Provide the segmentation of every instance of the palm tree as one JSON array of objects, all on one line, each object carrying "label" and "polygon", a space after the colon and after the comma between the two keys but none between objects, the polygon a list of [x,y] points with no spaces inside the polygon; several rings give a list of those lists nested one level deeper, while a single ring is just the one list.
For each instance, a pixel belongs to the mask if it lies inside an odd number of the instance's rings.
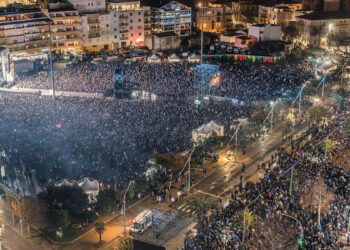
[{"label": "palm tree", "polygon": [[309,109],[309,114],[311,118],[312,119],[318,122],[324,117],[325,117],[329,114],[328,113],[327,109],[322,106],[316,106]]},{"label": "palm tree", "polygon": [[328,139],[327,141],[323,143],[323,147],[325,148],[326,146],[327,150],[327,153],[331,153],[338,149],[339,149],[340,145],[338,141],[332,139]]},{"label": "palm tree", "polygon": [[209,204],[207,200],[206,200],[202,197],[196,197],[198,198],[194,198],[190,199],[188,203],[190,211],[193,212],[195,212],[197,215],[199,223],[201,220],[202,215],[204,215],[207,210],[209,206]]},{"label": "palm tree", "polygon": [[338,102],[339,103],[338,112],[341,113],[343,108],[344,99],[348,98],[349,96],[349,92],[343,88],[338,88],[335,93],[333,93],[332,92],[331,97],[335,98]]},{"label": "palm tree", "polygon": [[132,250],[134,249],[133,242],[131,239],[126,239],[120,243],[118,247],[118,250]]},{"label": "palm tree", "polygon": [[95,225],[95,229],[96,231],[99,235],[99,239],[100,245],[102,244],[102,240],[101,238],[103,231],[104,233],[105,228],[105,224],[102,222],[97,222]]},{"label": "palm tree", "polygon": [[[239,225],[237,225],[247,232],[249,232],[249,230],[256,222],[257,217],[256,216],[255,214],[247,209],[241,213],[239,214],[238,221]],[[243,240],[244,242],[244,239]]]}]

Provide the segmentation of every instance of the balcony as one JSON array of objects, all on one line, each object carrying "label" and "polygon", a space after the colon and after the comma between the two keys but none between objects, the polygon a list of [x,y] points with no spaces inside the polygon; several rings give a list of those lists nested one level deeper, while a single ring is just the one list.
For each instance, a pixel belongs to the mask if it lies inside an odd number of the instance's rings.
[{"label": "balcony", "polygon": [[122,37],[119,39],[123,41],[128,40],[128,37]]},{"label": "balcony", "polygon": [[120,30],[119,33],[128,33],[128,30]]},{"label": "balcony", "polygon": [[128,16],[126,15],[120,15],[119,18],[121,20],[127,20],[128,18]]},{"label": "balcony", "polygon": [[101,37],[100,34],[90,34],[89,33],[88,38],[97,38]]},{"label": "balcony", "polygon": [[121,27],[124,26],[128,26],[130,24],[126,22],[121,22],[119,26]]},{"label": "balcony", "polygon": [[89,20],[87,21],[89,25],[90,24],[96,24],[101,22],[97,19],[93,19],[95,20]]}]

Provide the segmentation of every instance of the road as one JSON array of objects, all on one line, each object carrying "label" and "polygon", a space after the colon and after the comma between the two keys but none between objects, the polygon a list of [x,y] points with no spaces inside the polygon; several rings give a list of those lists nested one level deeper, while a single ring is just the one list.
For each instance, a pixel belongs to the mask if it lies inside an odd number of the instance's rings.
[{"label": "road", "polygon": [[34,246],[31,241],[21,235],[19,228],[13,226],[12,223],[12,216],[4,209],[3,208],[3,202],[1,199],[0,204],[0,223],[4,225],[4,229],[2,231],[2,245],[4,249],[11,250],[24,250],[39,249],[35,247]]}]

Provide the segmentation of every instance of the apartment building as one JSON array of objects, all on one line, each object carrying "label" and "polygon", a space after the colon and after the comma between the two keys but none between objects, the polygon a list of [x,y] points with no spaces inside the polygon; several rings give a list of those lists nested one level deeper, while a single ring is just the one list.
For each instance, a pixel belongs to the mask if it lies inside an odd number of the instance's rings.
[{"label": "apartment building", "polygon": [[259,23],[266,23],[283,25],[287,25],[291,22],[295,21],[296,16],[304,14],[304,11],[302,11],[303,6],[302,3],[289,3],[285,4],[280,4],[276,5],[272,4],[265,4],[259,5],[259,9],[258,20]]},{"label": "apartment building", "polygon": [[301,44],[305,47],[319,47],[328,48],[332,46],[350,46],[350,11],[337,11],[329,12],[317,11],[312,13],[300,16],[297,17],[296,25],[299,30],[300,35],[299,40]]},{"label": "apartment building", "polygon": [[16,4],[15,5],[11,5],[6,8],[0,8],[0,47],[4,47],[8,49],[12,60],[26,59],[47,58],[47,55],[49,47],[49,19],[40,9],[34,8],[27,9],[24,5]]},{"label": "apartment building", "polygon": [[204,32],[219,33],[224,32],[229,29],[233,27],[233,13],[232,8],[227,6],[224,4],[213,3],[209,3],[205,6],[199,6],[195,11],[195,22],[194,26],[199,29],[203,29]]},{"label": "apartment building", "polygon": [[81,52],[81,34],[82,30],[81,25],[81,19],[77,10],[63,2],[57,1],[48,4],[41,10],[52,20],[50,29],[52,38],[52,50],[55,51],[64,53],[69,52],[73,53],[77,53]]},{"label": "apartment building", "polygon": [[140,46],[144,45],[144,36],[150,33],[150,7],[141,7],[140,1],[131,1],[123,0],[121,1],[116,1],[108,3],[108,9],[111,13],[112,19],[111,18],[112,31],[111,40],[113,44],[113,48],[115,49],[119,48]]},{"label": "apartment building", "polygon": [[15,3],[19,4],[22,4],[27,6],[31,5],[34,6],[38,6],[39,2],[39,0],[0,0],[0,8],[4,8],[8,6],[8,5],[17,4]]},{"label": "apartment building", "polygon": [[181,37],[184,36],[188,36],[191,34],[192,16],[191,8],[185,5],[175,1],[172,1],[167,4],[163,5],[159,7],[151,7],[150,11],[151,17],[151,29],[153,34],[165,32],[172,32],[176,34]]}]

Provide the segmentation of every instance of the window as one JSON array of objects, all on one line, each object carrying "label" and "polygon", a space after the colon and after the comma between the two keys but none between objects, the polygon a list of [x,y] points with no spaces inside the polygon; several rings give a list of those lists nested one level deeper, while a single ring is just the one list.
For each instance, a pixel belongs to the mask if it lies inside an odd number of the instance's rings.
[{"label": "window", "polygon": [[109,24],[106,24],[107,29],[109,26]]},{"label": "window", "polygon": [[133,33],[131,33],[131,37],[133,37]]},{"label": "window", "polygon": [[130,26],[129,29],[132,30],[133,30],[133,26]]},{"label": "window", "polygon": [[139,33],[139,36],[143,35],[141,34],[143,33]]},{"label": "window", "polygon": [[114,14],[114,17],[116,17],[116,14]]},{"label": "window", "polygon": [[138,19],[138,22],[141,22],[141,19]]},{"label": "window", "polygon": [[114,38],[117,39],[117,35],[114,35]]},{"label": "window", "polygon": [[133,13],[130,13],[130,16],[133,16]]},{"label": "window", "polygon": [[133,21],[134,20],[130,19],[130,23],[133,23]]},{"label": "window", "polygon": [[138,12],[138,15],[141,15],[141,12]]},{"label": "window", "polygon": [[114,31],[117,31],[116,27],[115,29],[114,27]]}]

